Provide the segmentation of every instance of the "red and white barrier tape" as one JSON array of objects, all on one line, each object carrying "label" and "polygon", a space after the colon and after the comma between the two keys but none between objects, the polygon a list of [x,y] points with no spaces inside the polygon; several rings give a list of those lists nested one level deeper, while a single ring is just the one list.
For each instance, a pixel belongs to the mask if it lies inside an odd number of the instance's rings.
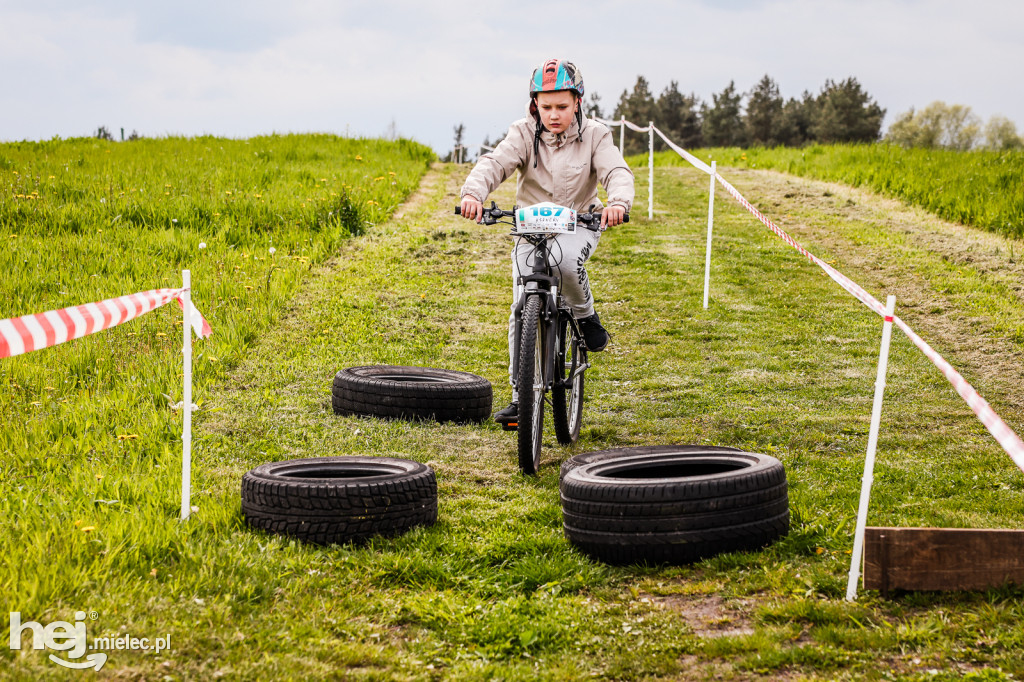
[{"label": "red and white barrier tape", "polygon": [[[0,358],[14,356],[48,347],[110,328],[136,318],[175,299],[183,309],[184,305],[182,297],[186,289],[158,289],[77,306],[9,319],[0,320]],[[204,339],[212,333],[212,328],[193,304],[190,323],[197,336]]]},{"label": "red and white barrier tape", "polygon": [[[963,398],[982,423],[996,439],[1019,468],[1024,472],[1024,443],[967,381],[937,352],[898,317],[894,316],[892,320],[933,363],[952,384],[957,393]],[[802,247],[798,242],[752,205],[732,185],[716,172],[715,178],[734,198],[775,234],[821,268],[838,284],[873,311],[887,320],[885,307],[859,285]],[[695,167],[709,174],[712,168],[673,143],[658,129],[654,128],[655,132],[675,151]],[[627,121],[621,122],[635,131],[646,132],[649,128],[640,128]],[[620,123],[596,119],[607,125],[620,125]]]},{"label": "red and white barrier tape", "polygon": [[[1024,443],[967,381],[937,352],[898,317],[894,316],[892,320],[933,363],[952,384],[956,391],[966,402],[982,423],[996,439],[1019,468],[1024,472]],[[728,182],[721,175],[716,173],[717,180],[734,198],[780,238],[824,270],[830,277],[852,295],[881,316],[886,317],[885,307],[860,286],[802,247],[799,243],[753,206]]]},{"label": "red and white barrier tape", "polygon": [[680,147],[675,144],[664,135],[658,128],[653,129],[671,149],[675,151],[692,165],[710,175],[712,170],[710,166]]},{"label": "red and white barrier tape", "polygon": [[592,120],[596,121],[609,126],[619,126],[623,125],[637,132],[650,132],[651,126],[640,127],[627,120],[615,121],[610,121],[597,117],[593,117]]}]

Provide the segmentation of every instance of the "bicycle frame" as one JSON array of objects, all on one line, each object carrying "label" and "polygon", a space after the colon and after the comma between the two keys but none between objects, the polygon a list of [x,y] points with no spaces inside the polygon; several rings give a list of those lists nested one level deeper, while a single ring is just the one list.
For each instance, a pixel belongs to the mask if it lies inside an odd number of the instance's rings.
[{"label": "bicycle frame", "polygon": [[[521,275],[516,285],[521,287],[515,309],[515,337],[516,345],[512,358],[512,376],[518,376],[520,348],[522,333],[522,313],[529,296],[541,296],[544,300],[542,315],[544,322],[544,358],[554,358],[561,341],[558,337],[558,318],[559,310],[558,301],[560,281],[553,272],[548,260],[549,249],[547,244],[553,237],[549,236],[532,238],[528,236],[519,237],[530,241],[536,248],[533,272]],[[554,385],[555,379],[554,372],[556,363],[548,361],[542,364],[544,373],[543,380],[545,392],[550,391]],[[579,336],[578,325],[571,314],[567,314],[571,334]],[[567,383],[580,371],[584,371],[589,365],[582,368],[574,366],[566,380]]]},{"label": "bicycle frame", "polygon": [[[539,467],[544,418],[544,403],[551,404],[555,435],[559,443],[565,445],[577,441],[582,417],[584,384],[584,373],[589,367],[586,344],[572,309],[561,294],[558,264],[551,264],[552,243],[561,234],[573,234],[579,225],[596,232],[602,215],[591,210],[583,213],[547,202],[511,211],[500,210],[492,200],[491,209],[484,209],[479,222],[490,226],[499,222],[514,225],[513,235],[517,240],[512,261],[520,263],[517,253],[524,239],[534,249],[525,262],[533,261],[529,272],[519,272],[516,281],[516,301],[513,311],[513,347],[511,351],[511,377],[519,396],[518,423],[500,421],[505,429],[518,431],[518,453],[520,467],[525,474],[535,474]],[[514,218],[515,222],[507,223],[501,218]]]}]

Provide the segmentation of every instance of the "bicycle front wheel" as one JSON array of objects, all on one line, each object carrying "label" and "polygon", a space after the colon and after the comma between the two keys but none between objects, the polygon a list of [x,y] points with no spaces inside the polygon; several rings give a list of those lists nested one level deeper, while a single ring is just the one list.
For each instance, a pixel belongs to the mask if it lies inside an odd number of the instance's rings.
[{"label": "bicycle front wheel", "polygon": [[556,381],[552,391],[552,413],[555,432],[559,443],[565,445],[575,442],[578,438],[581,426],[584,389],[584,372],[586,368],[586,353],[579,339],[574,333],[569,319],[560,316],[558,327],[559,336],[556,351]]},{"label": "bicycle front wheel", "polygon": [[541,297],[535,295],[528,297],[523,310],[518,368],[517,386],[519,401],[518,427],[517,432],[519,466],[524,474],[535,474],[539,468],[543,423],[544,394],[545,390],[543,366],[544,354],[543,332],[541,317]]}]

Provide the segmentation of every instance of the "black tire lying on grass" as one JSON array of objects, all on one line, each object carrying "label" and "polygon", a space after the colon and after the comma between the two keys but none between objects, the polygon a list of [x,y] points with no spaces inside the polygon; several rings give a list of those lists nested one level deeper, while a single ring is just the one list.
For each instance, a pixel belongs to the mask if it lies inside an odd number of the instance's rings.
[{"label": "black tire lying on grass", "polygon": [[756,550],[786,535],[789,527],[788,490],[784,466],[774,457],[730,448],[691,446],[656,446],[610,450],[577,455],[562,465],[560,488],[566,538],[587,555],[611,564],[646,563],[689,563],[724,552]]},{"label": "black tire lying on grass", "polygon": [[[665,452],[665,446],[639,446],[635,447],[616,448],[579,454],[566,460],[561,464],[559,482],[563,480],[567,472],[585,464],[647,454],[661,454]],[[679,454],[694,452],[708,453],[731,452],[742,452],[737,448],[718,446],[675,445],[671,447],[671,451]]]},{"label": "black tire lying on grass", "polygon": [[472,373],[435,368],[382,365],[343,368],[335,376],[332,388],[332,405],[335,413],[345,415],[360,415],[396,419],[415,419],[460,422],[481,422],[490,416],[493,394],[490,382]]},{"label": "black tire lying on grass", "polygon": [[437,521],[437,490],[435,474],[429,466],[409,460],[381,457],[346,456],[342,457],[307,458],[263,464],[245,474],[241,486],[242,510],[247,521],[252,527],[322,545],[365,541],[371,537],[396,535],[417,526],[429,526]]}]

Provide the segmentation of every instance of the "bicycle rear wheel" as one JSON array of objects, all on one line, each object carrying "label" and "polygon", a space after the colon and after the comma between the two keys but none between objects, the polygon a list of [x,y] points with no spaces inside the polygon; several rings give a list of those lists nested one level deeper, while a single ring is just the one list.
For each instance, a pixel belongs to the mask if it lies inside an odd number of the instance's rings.
[{"label": "bicycle rear wheel", "polygon": [[556,381],[552,391],[552,414],[556,436],[559,443],[565,445],[575,442],[578,438],[581,425],[584,389],[584,372],[586,365],[586,353],[577,336],[573,333],[571,323],[567,317],[560,316],[558,327],[559,337],[556,352]]},{"label": "bicycle rear wheel", "polygon": [[524,474],[535,474],[539,468],[543,423],[544,391],[545,393],[543,366],[544,353],[543,332],[540,314],[542,301],[540,296],[534,295],[528,297],[523,311],[520,342],[520,352],[518,366],[517,388],[519,400],[519,407],[517,435],[519,466]]}]

